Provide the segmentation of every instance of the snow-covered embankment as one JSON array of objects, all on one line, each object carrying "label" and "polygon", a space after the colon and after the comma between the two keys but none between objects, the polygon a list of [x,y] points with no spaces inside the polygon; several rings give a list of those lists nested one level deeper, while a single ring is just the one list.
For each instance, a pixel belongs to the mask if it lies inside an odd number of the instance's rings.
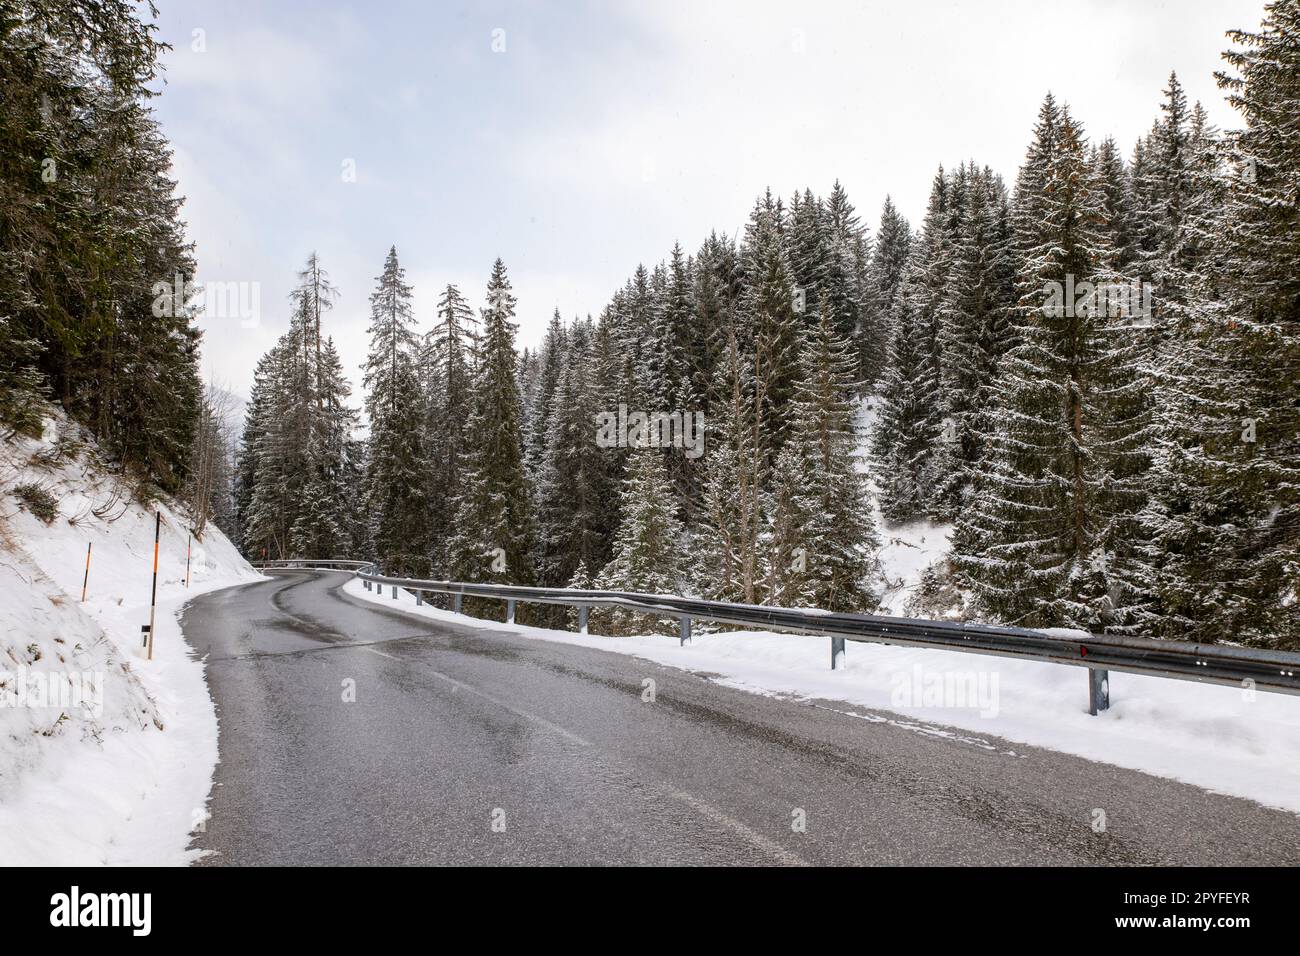
[{"label": "snow-covered embankment", "polygon": [[[186,588],[187,516],[163,501],[147,509],[103,466],[81,430],[60,413],[53,413],[40,439],[15,438],[0,447],[0,865],[97,865],[180,864],[190,861],[189,834],[202,821],[217,755],[217,725],[201,662],[193,658],[179,631],[178,611],[195,594],[259,578],[230,542],[211,524],[190,549],[190,581]],[[140,626],[148,622],[152,575],[155,509],[162,513],[154,660],[145,660]],[[92,546],[86,602],[81,601],[87,546]],[[58,511],[40,516],[42,502]]]}]

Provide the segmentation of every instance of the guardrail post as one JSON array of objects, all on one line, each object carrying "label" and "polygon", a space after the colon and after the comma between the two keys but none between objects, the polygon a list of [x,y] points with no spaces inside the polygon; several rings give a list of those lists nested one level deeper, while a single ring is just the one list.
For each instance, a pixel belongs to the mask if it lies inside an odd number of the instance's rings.
[{"label": "guardrail post", "polygon": [[398,588],[396,585],[392,585],[392,599],[396,600],[398,597]]},{"label": "guardrail post", "polygon": [[453,609],[455,613],[461,613],[462,609],[462,601],[463,595],[458,592],[453,595]]},{"label": "guardrail post", "polygon": [[578,629],[579,633],[584,635],[588,634],[588,607],[585,605],[579,605],[578,610]]},{"label": "guardrail post", "polygon": [[513,624],[515,623],[515,619],[516,601],[513,599],[507,599],[507,606],[506,623]]},{"label": "guardrail post", "polygon": [[1089,680],[1089,714],[1095,716],[1101,711],[1108,710],[1109,704],[1108,670],[1099,668],[1088,668]]},{"label": "guardrail post", "polygon": [[415,592],[416,602],[417,606],[421,606],[424,604],[422,594],[424,593],[418,590]]},{"label": "guardrail post", "polygon": [[691,618],[687,616],[683,616],[680,620],[680,645],[683,646],[691,642]]},{"label": "guardrail post", "polygon": [[831,664],[832,670],[838,670],[843,668],[845,660],[845,638],[841,636],[831,636]]}]

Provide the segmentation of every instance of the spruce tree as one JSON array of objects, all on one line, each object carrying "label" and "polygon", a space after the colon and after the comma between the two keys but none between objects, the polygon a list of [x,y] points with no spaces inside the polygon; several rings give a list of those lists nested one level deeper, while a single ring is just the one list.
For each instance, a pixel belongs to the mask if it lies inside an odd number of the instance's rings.
[{"label": "spruce tree", "polygon": [[1142,485],[1144,422],[1132,416],[1135,390],[1142,388],[1137,349],[1121,327],[1125,317],[1111,315],[1082,283],[1100,286],[1120,281],[1099,177],[1091,164],[1080,127],[1048,97],[1043,106],[1017,195],[1018,303],[1014,318],[1019,343],[1006,356],[994,393],[994,428],[983,437],[989,450],[968,509],[960,516],[954,536],[954,562],[982,612],[1012,624],[1131,629],[1140,597],[1133,575],[1136,512],[1145,494]]},{"label": "spruce tree", "polygon": [[770,474],[765,455],[763,408],[755,383],[752,359],[742,353],[735,332],[731,332],[718,372],[707,430],[703,510],[707,527],[697,553],[696,576],[701,592],[710,599],[759,603],[764,572],[760,543],[764,522],[764,491]]},{"label": "spruce tree", "polygon": [[950,254],[951,184],[941,167],[933,182],[922,233],[910,246],[910,255],[902,286],[896,291],[889,323],[891,334],[887,368],[880,391],[880,401],[872,437],[872,453],[880,474],[880,505],[883,517],[892,524],[905,523],[930,515],[938,493],[941,441],[951,439],[951,431],[944,423],[941,391],[941,308]]},{"label": "spruce tree", "polygon": [[514,319],[516,301],[503,262],[497,258],[487,288],[487,307],[482,310],[482,335],[472,397],[471,413],[465,436],[467,448],[462,487],[448,490],[455,493],[455,524],[449,547],[449,565],[458,580],[526,584],[533,582],[533,523],[523,462],[522,413],[514,343],[516,331]]},{"label": "spruce tree", "polygon": [[951,200],[962,209],[950,218],[949,254],[937,303],[942,364],[938,370],[942,416],[940,436],[932,464],[936,484],[928,509],[932,517],[951,521],[963,505],[984,452],[979,435],[993,425],[987,416],[989,392],[998,375],[1002,357],[1013,343],[1009,315],[1013,301],[1014,262],[1012,256],[1005,189],[1000,178],[971,164],[964,170],[964,186]]},{"label": "spruce tree", "polygon": [[790,436],[777,461],[774,477],[766,601],[777,605],[817,607],[833,611],[871,612],[878,603],[869,583],[878,546],[865,482],[856,467],[855,402],[856,362],[847,345],[840,339],[830,316],[820,316],[807,334],[793,407]]},{"label": "spruce tree", "polygon": [[[681,548],[682,527],[676,516],[672,490],[661,454],[656,449],[635,450],[630,457],[628,474],[620,494],[620,508],[623,518],[615,538],[613,556],[597,577],[594,589],[621,591],[655,595],[681,593],[686,563]],[[676,620],[649,621],[644,617],[618,608],[596,612],[601,631],[612,634],[636,633],[650,627],[661,631],[674,625]]]},{"label": "spruce tree", "polygon": [[425,403],[423,435],[428,465],[425,484],[425,493],[429,511],[429,533],[434,574],[448,576],[448,544],[454,529],[455,508],[453,496],[458,489],[463,489],[468,421],[471,415],[472,379],[478,352],[478,323],[473,311],[456,286],[449,283],[438,302],[435,325],[423,339],[420,372]]},{"label": "spruce tree", "polygon": [[423,409],[418,372],[418,342],[411,303],[411,291],[393,246],[388,253],[371,300],[370,349],[365,367],[364,384],[367,390],[365,409],[369,423],[369,446],[366,494],[370,534],[377,559],[387,573],[402,576],[424,576],[430,573],[426,494],[427,463],[422,426]]},{"label": "spruce tree", "polygon": [[771,464],[783,441],[797,368],[799,340],[802,318],[795,312],[793,273],[789,265],[784,208],[769,192],[755,207],[747,226],[743,257],[746,282],[741,304],[742,319],[752,330],[753,370],[756,401],[761,409],[763,426],[759,437],[759,449],[767,465]]},{"label": "spruce tree", "polygon": [[1300,649],[1300,617],[1296,583],[1300,578],[1300,286],[1300,226],[1295,183],[1300,180],[1300,96],[1294,79],[1300,72],[1300,3],[1271,3],[1259,32],[1233,31],[1228,34],[1237,47],[1224,55],[1234,72],[1215,76],[1246,125],[1227,138],[1223,155],[1229,175],[1216,175],[1210,134],[1202,117],[1194,120],[1188,178],[1191,201],[1172,245],[1173,262],[1192,266],[1186,307],[1173,313],[1183,346],[1165,373],[1161,412],[1170,419],[1156,460],[1162,507],[1150,511],[1160,613],[1154,624],[1159,635],[1206,642],[1227,639],[1286,649]]},{"label": "spruce tree", "polygon": [[609,493],[606,476],[612,450],[597,446],[594,421],[603,409],[596,381],[588,336],[592,330],[580,324],[572,329],[573,344],[561,369],[546,435],[547,441],[536,493],[539,554],[539,583],[545,586],[565,587],[580,563],[598,567],[606,560],[603,497]]}]

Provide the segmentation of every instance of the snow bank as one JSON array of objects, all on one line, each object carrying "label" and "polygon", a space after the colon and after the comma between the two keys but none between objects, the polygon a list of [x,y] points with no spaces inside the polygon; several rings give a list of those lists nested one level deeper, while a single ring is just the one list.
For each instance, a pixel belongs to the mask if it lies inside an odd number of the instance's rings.
[{"label": "snow bank", "polygon": [[412,595],[369,592],[355,579],[344,587],[349,594],[428,617],[627,654],[702,674],[727,685],[757,693],[807,700],[840,701],[877,711],[852,715],[870,721],[885,721],[926,734],[960,737],[992,749],[1005,749],[1005,741],[1046,748],[1189,783],[1300,814],[1300,698],[1128,674],[1110,674],[1111,709],[1094,718],[1087,713],[1087,680],[1083,668],[937,650],[848,642],[845,669],[830,671],[830,638],[750,632],[697,635],[693,644],[681,648],[675,638],[656,636],[609,638],[483,621],[424,606],[416,607]]},{"label": "snow bank", "polygon": [[[192,545],[189,588],[185,584],[188,525],[184,515],[163,503],[154,660],[146,661],[141,646],[141,625],[147,623],[152,577],[154,511],[141,506],[107,474],[79,427],[58,412],[48,419],[41,440],[19,439],[0,445],[0,720],[0,865],[183,864],[195,855],[186,849],[192,828],[203,819],[217,754],[216,718],[200,662],[192,657],[180,633],[178,610],[195,594],[260,578],[214,526]],[[32,483],[54,496],[59,514],[46,525],[13,492]],[[88,543],[92,558],[86,603],[80,602]]]}]

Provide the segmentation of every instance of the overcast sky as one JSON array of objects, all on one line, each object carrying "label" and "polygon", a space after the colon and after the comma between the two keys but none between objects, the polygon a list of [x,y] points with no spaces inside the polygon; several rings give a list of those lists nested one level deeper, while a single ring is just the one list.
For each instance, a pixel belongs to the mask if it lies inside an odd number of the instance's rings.
[{"label": "overcast sky", "polygon": [[743,225],[755,196],[768,186],[784,197],[806,186],[823,195],[838,177],[873,231],[886,193],[917,226],[935,168],[972,158],[1013,179],[1045,91],[1068,103],[1094,139],[1114,134],[1125,152],[1153,122],[1170,69],[1220,126],[1237,125],[1212,80],[1229,27],[1257,28],[1264,0],[1145,0],[815,3],[683,2],[287,2],[159,0],[162,37],[173,45],[157,112],[175,148],[175,165],[203,282],[259,283],[261,314],[257,325],[217,316],[204,317],[204,376],[246,395],[256,360],[287,327],[289,291],[307,253],[315,249],[343,295],[328,323],[358,389],[372,285],[392,244],[415,287],[416,317],[428,329],[441,287],[454,281],[477,307],[494,258],[504,258],[519,300],[520,345],[535,345],[551,313],[595,315],[636,266],[664,258],[676,239],[691,253],[712,229],[733,233]]}]

